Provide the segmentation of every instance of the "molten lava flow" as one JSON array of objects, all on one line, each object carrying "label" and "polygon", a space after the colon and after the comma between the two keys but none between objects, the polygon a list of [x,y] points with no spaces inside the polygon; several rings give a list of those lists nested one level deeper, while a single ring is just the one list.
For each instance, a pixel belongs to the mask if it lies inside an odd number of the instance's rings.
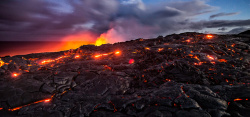
[{"label": "molten lava flow", "polygon": [[5,64],[0,58],[0,67],[4,65]]},{"label": "molten lava flow", "polygon": [[202,62],[198,62],[200,63],[194,63],[194,65],[202,65]]},{"label": "molten lava flow", "polygon": [[116,51],[115,54],[118,55],[120,54],[120,51]]},{"label": "molten lava flow", "polygon": [[41,100],[28,104],[21,106],[10,109],[7,110],[11,111],[15,111],[20,109],[24,107],[30,106],[30,105],[39,103],[44,102],[50,102],[51,100],[51,98],[49,98],[47,99]]},{"label": "molten lava flow", "polygon": [[133,64],[134,63],[134,59],[130,59],[129,62],[129,64]]},{"label": "molten lava flow", "polygon": [[215,58],[209,55],[206,56],[211,60],[215,60],[213,59]]},{"label": "molten lava flow", "polygon": [[106,44],[107,43],[107,39],[105,35],[106,34],[103,34],[96,40],[95,45],[97,46],[101,46],[102,44]]},{"label": "molten lava flow", "polygon": [[55,60],[47,59],[49,60],[45,60],[40,63],[42,64],[46,64],[54,61]]},{"label": "molten lava flow", "polygon": [[163,50],[165,48],[159,48],[158,51],[159,52]]},{"label": "molten lava flow", "polygon": [[44,102],[50,102],[52,100],[50,99],[45,99]]},{"label": "molten lava flow", "polygon": [[14,77],[16,77],[20,74],[16,73],[13,73],[12,76]]},{"label": "molten lava flow", "polygon": [[208,39],[212,39],[213,37],[213,35],[208,35],[206,36]]},{"label": "molten lava flow", "polygon": [[95,55],[95,58],[98,58],[102,56],[103,55]]},{"label": "molten lava flow", "polygon": [[103,56],[107,56],[112,54],[119,55],[122,53],[119,51],[114,51],[116,52],[111,52],[102,54],[98,54],[93,57],[98,58],[99,58]]},{"label": "molten lava flow", "polygon": [[222,62],[226,62],[228,61],[224,59],[220,59],[217,61]]},{"label": "molten lava flow", "polygon": [[237,98],[233,100],[236,101],[240,101],[244,99]]},{"label": "molten lava flow", "polygon": [[74,57],[75,59],[80,58],[80,55],[77,55]]}]

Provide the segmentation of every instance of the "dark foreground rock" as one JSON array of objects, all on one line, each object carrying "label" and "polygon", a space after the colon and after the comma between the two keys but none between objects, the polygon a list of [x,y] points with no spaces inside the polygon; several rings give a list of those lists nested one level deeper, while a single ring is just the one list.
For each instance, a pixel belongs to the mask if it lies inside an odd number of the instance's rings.
[{"label": "dark foreground rock", "polygon": [[250,53],[249,55],[250,46],[247,38],[227,35],[211,35],[214,37],[209,37],[205,34],[193,33],[185,33],[177,35],[175,34],[164,37],[160,36],[154,39],[139,39],[120,43],[103,45],[98,47],[90,45],[83,46],[78,49],[62,52],[34,54],[1,58],[0,79],[0,116],[41,117],[48,116],[65,117],[82,117],[87,116],[99,117],[114,116],[123,117],[135,116],[144,117],[144,116],[153,117],[246,117],[250,115],[250,89],[249,85],[250,81]]}]

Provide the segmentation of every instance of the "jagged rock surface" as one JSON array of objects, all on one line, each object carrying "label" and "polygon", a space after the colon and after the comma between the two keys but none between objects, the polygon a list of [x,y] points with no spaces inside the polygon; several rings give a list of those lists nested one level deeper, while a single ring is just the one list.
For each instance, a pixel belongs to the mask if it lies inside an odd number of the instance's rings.
[{"label": "jagged rock surface", "polygon": [[1,58],[4,63],[0,69],[0,116],[19,116],[21,117],[32,116],[82,117],[87,116],[115,116],[164,117],[245,117],[250,116],[250,89],[249,85],[250,77],[250,50],[249,39],[235,36],[226,35],[213,35],[213,38],[208,39],[205,34],[195,33],[185,33],[177,35],[175,34],[164,37],[160,36],[154,39],[140,39],[113,44],[108,44],[97,47],[89,45],[83,46],[76,50],[72,50],[63,52],[34,54]]}]

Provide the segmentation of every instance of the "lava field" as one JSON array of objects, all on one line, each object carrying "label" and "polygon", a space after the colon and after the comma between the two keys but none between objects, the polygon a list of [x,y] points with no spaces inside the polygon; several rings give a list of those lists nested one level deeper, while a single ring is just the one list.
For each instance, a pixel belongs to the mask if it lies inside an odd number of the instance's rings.
[{"label": "lava field", "polygon": [[111,44],[105,44],[101,46],[85,45],[75,50],[47,53],[43,53],[2,57],[0,61],[0,116],[3,117],[55,117],[83,117],[87,116],[94,117],[131,117],[135,116],[142,117],[229,117],[246,117],[250,115],[250,54],[250,38],[236,35],[212,35],[190,32],[188,33],[174,34],[163,37],[163,35],[153,39],[139,39]]}]

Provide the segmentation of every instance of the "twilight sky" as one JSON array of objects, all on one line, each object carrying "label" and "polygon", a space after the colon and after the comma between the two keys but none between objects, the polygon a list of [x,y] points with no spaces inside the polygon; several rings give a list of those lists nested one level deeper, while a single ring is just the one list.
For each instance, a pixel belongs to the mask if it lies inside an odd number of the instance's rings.
[{"label": "twilight sky", "polygon": [[159,35],[163,35],[163,36],[174,33],[179,33],[189,31],[195,31],[203,33],[214,33],[227,34],[238,33],[250,29],[250,0],[0,0],[0,41],[33,41],[64,40],[92,41],[102,34],[109,39],[109,42],[113,42],[129,40],[139,38],[147,38],[156,37]]}]

